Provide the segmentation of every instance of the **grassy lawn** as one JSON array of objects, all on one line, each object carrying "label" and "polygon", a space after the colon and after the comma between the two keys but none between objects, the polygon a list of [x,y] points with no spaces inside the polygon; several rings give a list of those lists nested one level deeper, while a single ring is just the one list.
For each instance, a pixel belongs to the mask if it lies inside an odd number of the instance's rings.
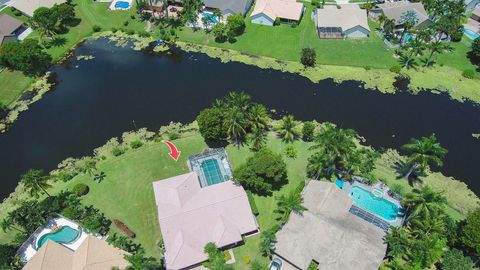
[{"label": "grassy lawn", "polygon": [[0,103],[8,106],[17,100],[33,81],[33,78],[25,76],[21,72],[4,70],[4,71],[0,73]]},{"label": "grassy lawn", "polygon": [[[207,34],[202,30],[195,31],[190,28],[185,28],[178,34],[181,41],[189,42],[217,47],[232,49],[245,53],[276,58],[281,60],[298,61],[300,56],[301,49],[307,47],[315,48],[317,55],[317,63],[322,64],[349,66],[354,66],[378,68],[388,68],[396,63],[391,51],[386,51],[383,43],[376,35],[372,33],[369,38],[361,40],[331,40],[319,39],[315,28],[315,24],[311,17],[313,8],[310,3],[306,3],[307,9],[298,27],[293,27],[287,24],[283,24],[274,27],[255,24],[251,23],[248,14],[246,18],[246,29],[244,34],[238,38],[237,42],[233,43],[218,43],[214,41],[213,34]],[[375,28],[375,24],[370,22],[372,30]]]}]

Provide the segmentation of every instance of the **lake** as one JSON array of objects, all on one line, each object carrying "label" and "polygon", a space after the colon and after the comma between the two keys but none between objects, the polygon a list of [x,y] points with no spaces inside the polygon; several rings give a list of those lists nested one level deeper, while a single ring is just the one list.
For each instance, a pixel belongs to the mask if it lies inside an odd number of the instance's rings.
[{"label": "lake", "polygon": [[[450,100],[446,95],[433,94],[425,91],[415,96],[403,90],[393,95],[383,94],[377,91],[361,89],[359,82],[345,82],[337,85],[331,79],[315,83],[298,75],[263,69],[239,63],[222,63],[203,54],[180,52],[173,56],[154,54],[116,47],[101,38],[81,45],[67,64],[54,66],[58,81],[55,90],[48,93],[27,111],[22,113],[17,121],[7,133],[0,135],[0,162],[1,180],[0,200],[14,190],[21,174],[30,168],[54,169],[59,162],[68,157],[78,157],[92,154],[93,149],[104,144],[107,140],[137,127],[146,127],[154,131],[171,121],[188,123],[194,120],[200,110],[231,91],[244,91],[252,96],[254,100],[276,110],[278,116],[289,113],[302,120],[330,121],[344,128],[353,128],[366,138],[366,143],[378,148],[398,148],[414,137],[425,136],[435,132],[441,144],[449,150],[442,172],[465,182],[479,195],[480,189],[476,168],[480,162],[480,140],[473,138],[471,133],[480,133],[480,108],[468,102],[462,103]],[[93,55],[96,59],[85,61],[75,59],[79,55]]]}]

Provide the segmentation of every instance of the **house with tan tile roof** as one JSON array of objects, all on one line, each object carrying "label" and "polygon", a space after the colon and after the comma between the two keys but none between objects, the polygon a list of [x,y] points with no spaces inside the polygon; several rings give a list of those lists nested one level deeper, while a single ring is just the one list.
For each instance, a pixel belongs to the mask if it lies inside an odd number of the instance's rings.
[{"label": "house with tan tile roof", "polygon": [[153,183],[155,198],[158,209],[158,218],[165,247],[165,262],[167,270],[189,269],[200,265],[208,259],[203,249],[207,243],[213,242],[220,248],[232,247],[243,243],[242,238],[258,232],[258,226],[250,207],[246,192],[243,188],[231,181],[226,181],[208,186],[202,187],[196,172],[193,172],[158,181]]},{"label": "house with tan tile roof", "polygon": [[356,5],[341,5],[339,9],[337,6],[328,5],[321,9],[317,9],[316,14],[317,28],[318,34],[320,38],[363,38],[368,37],[370,30],[368,23],[367,15],[365,10],[361,9]]},{"label": "house with tan tile roof", "polygon": [[127,252],[111,246],[105,241],[92,236],[88,236],[79,247],[77,250],[73,251],[60,244],[50,240],[47,241],[38,251],[25,265],[21,270],[110,270],[114,267],[118,267],[120,269],[124,269],[130,264],[124,259],[124,255],[128,254]]},{"label": "house with tan tile roof", "polygon": [[20,11],[27,16],[32,17],[35,10],[41,7],[45,7],[50,8],[57,4],[65,3],[67,1],[65,0],[13,0],[10,5],[16,9]]},{"label": "house with tan tile roof", "polygon": [[429,25],[433,23],[423,5],[421,2],[414,2],[414,3],[407,1],[398,1],[396,2],[387,2],[382,4],[378,4],[376,8],[372,9],[370,12],[370,16],[375,19],[378,19],[381,14],[385,15],[389,19],[394,20],[397,28],[402,28],[403,23],[402,18],[406,13],[410,12],[414,14],[416,18],[416,22],[414,26],[415,29],[420,29]]},{"label": "house with tan tile roof", "polygon": [[257,0],[254,8],[250,16],[252,23],[267,25],[273,26],[277,17],[283,22],[289,23],[294,22],[299,23],[303,14],[305,9],[304,4],[295,0]]},{"label": "house with tan tile roof", "polygon": [[23,22],[11,16],[6,14],[2,14],[1,16],[0,14],[0,45],[4,43],[5,42],[15,41],[16,40],[18,35],[22,33],[25,29],[23,26]]}]

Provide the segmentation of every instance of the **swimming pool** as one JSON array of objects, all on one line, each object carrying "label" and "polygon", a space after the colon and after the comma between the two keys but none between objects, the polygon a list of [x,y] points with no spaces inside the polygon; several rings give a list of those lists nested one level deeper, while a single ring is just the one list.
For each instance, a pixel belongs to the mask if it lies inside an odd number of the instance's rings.
[{"label": "swimming pool", "polygon": [[476,33],[469,29],[464,29],[463,32],[464,30],[464,34],[468,37],[473,40],[479,37],[480,35]]},{"label": "swimming pool", "polygon": [[203,12],[202,15],[204,17],[210,20],[210,22],[214,23],[212,24],[216,24],[218,23],[218,19],[211,13],[207,12]]},{"label": "swimming pool", "polygon": [[392,221],[396,219],[399,211],[399,206],[383,198],[378,198],[370,192],[358,186],[354,186],[350,195],[356,205],[388,221]]},{"label": "swimming pool", "polygon": [[51,240],[57,243],[67,244],[71,243],[77,239],[80,236],[81,232],[68,226],[62,226],[59,230],[45,234],[41,236],[37,243],[36,250],[40,249],[47,241],[47,240]]},{"label": "swimming pool", "polygon": [[130,6],[131,5],[127,2],[123,1],[117,1],[115,4],[115,8],[122,9],[128,9]]},{"label": "swimming pool", "polygon": [[219,165],[217,160],[215,159],[207,159],[202,162],[201,166],[203,173],[204,173],[207,186],[208,186],[224,182],[225,178],[222,173]]}]

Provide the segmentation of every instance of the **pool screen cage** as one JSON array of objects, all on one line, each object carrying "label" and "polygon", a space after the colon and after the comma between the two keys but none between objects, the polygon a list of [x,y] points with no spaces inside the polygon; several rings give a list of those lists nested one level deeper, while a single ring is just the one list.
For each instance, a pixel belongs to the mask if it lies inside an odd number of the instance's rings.
[{"label": "pool screen cage", "polygon": [[202,170],[202,165],[205,161],[213,159],[217,160],[219,167],[221,173],[223,177],[223,181],[226,181],[232,179],[232,172],[230,164],[228,160],[227,154],[224,148],[212,148],[214,149],[209,148],[201,153],[193,155],[188,158],[188,164],[191,171],[195,172],[198,176],[202,187],[208,186],[206,176],[203,169]]}]

